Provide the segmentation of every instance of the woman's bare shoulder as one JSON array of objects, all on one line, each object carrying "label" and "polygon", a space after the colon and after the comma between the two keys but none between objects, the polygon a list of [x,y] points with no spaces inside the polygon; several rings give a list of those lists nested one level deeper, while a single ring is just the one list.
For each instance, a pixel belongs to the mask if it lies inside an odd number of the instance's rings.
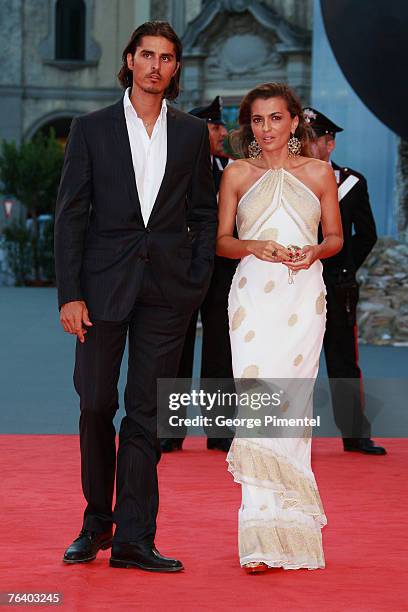
[{"label": "woman's bare shoulder", "polygon": [[251,163],[245,159],[236,159],[231,163],[229,163],[227,167],[224,170],[224,172],[233,173],[240,173],[243,171],[251,171]]},{"label": "woman's bare shoulder", "polygon": [[227,165],[223,172],[223,179],[227,180],[230,183],[236,185],[240,184],[245,177],[252,171],[251,164],[243,159],[237,159]]},{"label": "woman's bare shoulder", "polygon": [[315,176],[325,178],[334,174],[331,166],[328,162],[313,158],[305,158],[306,161],[304,166],[305,170],[309,172]]}]

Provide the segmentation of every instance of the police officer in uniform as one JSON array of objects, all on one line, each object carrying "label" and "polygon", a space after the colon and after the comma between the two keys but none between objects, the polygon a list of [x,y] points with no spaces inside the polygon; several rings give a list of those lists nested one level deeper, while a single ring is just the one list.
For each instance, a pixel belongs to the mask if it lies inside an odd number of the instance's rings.
[{"label": "police officer in uniform", "polygon": [[[193,315],[186,336],[177,378],[188,379],[192,377],[197,320],[200,312],[202,327],[202,348],[201,379],[226,379],[231,382],[231,388],[221,390],[229,392],[234,391],[229,333],[228,310],[228,296],[232,280],[238,261],[221,257],[216,255],[213,274],[209,289],[205,299],[200,308]],[[223,169],[234,160],[230,159],[223,149],[224,140],[228,133],[222,117],[222,100],[218,95],[209,106],[193,108],[189,113],[205,120],[208,126],[214,183],[218,194]],[[231,443],[231,437],[207,437],[207,449],[216,449],[227,452]],[[161,451],[168,452],[182,448],[183,438],[161,439]]]},{"label": "police officer in uniform", "polygon": [[356,281],[356,273],[372,249],[377,239],[375,224],[370,205],[366,179],[363,175],[349,168],[343,168],[329,160],[335,146],[336,133],[344,131],[316,109],[309,107],[303,109],[305,120],[313,130],[314,136],[311,146],[313,156],[331,163],[337,180],[340,206],[344,237],[344,244],[342,250],[332,257],[322,260],[323,268],[323,275],[327,290],[327,316],[324,349],[331,391],[335,422],[342,433],[344,450],[376,455],[386,455],[386,450],[372,441],[370,424],[364,413],[364,396],[361,373],[358,362],[358,341],[356,321],[356,312],[358,300],[358,285]]}]

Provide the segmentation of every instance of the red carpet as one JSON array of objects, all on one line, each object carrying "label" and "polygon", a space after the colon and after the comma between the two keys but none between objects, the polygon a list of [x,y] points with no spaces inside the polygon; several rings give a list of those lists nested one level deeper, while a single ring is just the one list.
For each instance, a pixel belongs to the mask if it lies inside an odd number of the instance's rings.
[{"label": "red carpet", "polygon": [[325,570],[274,571],[258,576],[246,575],[238,565],[236,540],[237,511],[241,492],[227,471],[224,454],[204,449],[204,440],[191,438],[182,452],[164,456],[160,465],[161,507],[157,545],[164,554],[174,554],[184,561],[186,569],[182,574],[160,575],[134,570],[122,570],[107,567],[108,551],[101,552],[93,564],[66,566],[60,561],[63,551],[80,529],[83,506],[79,478],[79,445],[77,436],[11,436],[1,435],[2,515],[0,591],[63,592],[64,601],[60,609],[72,611],[119,610],[219,611],[223,610],[330,611],[408,611],[406,592],[408,551],[407,542],[407,480],[408,448],[405,440],[383,440],[389,452],[386,457],[373,457],[341,452],[339,440],[314,440],[314,467],[329,523],[322,532],[327,566]]}]

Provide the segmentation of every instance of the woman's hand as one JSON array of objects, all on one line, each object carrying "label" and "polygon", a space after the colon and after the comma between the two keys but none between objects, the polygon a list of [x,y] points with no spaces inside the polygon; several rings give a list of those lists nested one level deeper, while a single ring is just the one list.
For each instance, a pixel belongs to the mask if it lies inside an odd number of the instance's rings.
[{"label": "woman's hand", "polygon": [[298,257],[296,259],[286,258],[282,263],[288,267],[291,271],[297,271],[303,269],[308,269],[319,257],[319,249],[317,245],[306,245],[301,249],[300,249]]},{"label": "woman's hand", "polygon": [[250,240],[247,249],[249,255],[251,254],[264,261],[267,261],[275,263],[280,263],[289,259],[290,251],[282,245],[272,240],[265,241],[263,240]]}]

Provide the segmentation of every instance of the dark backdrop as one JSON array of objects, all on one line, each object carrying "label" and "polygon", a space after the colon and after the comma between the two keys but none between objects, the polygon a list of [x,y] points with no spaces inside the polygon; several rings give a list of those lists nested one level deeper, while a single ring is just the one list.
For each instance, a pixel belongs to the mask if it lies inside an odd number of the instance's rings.
[{"label": "dark backdrop", "polygon": [[408,20],[408,0],[320,0],[323,19],[329,41],[337,61],[350,85],[365,104],[378,118],[396,133],[408,139],[408,122],[407,118],[408,108],[407,64]]}]

